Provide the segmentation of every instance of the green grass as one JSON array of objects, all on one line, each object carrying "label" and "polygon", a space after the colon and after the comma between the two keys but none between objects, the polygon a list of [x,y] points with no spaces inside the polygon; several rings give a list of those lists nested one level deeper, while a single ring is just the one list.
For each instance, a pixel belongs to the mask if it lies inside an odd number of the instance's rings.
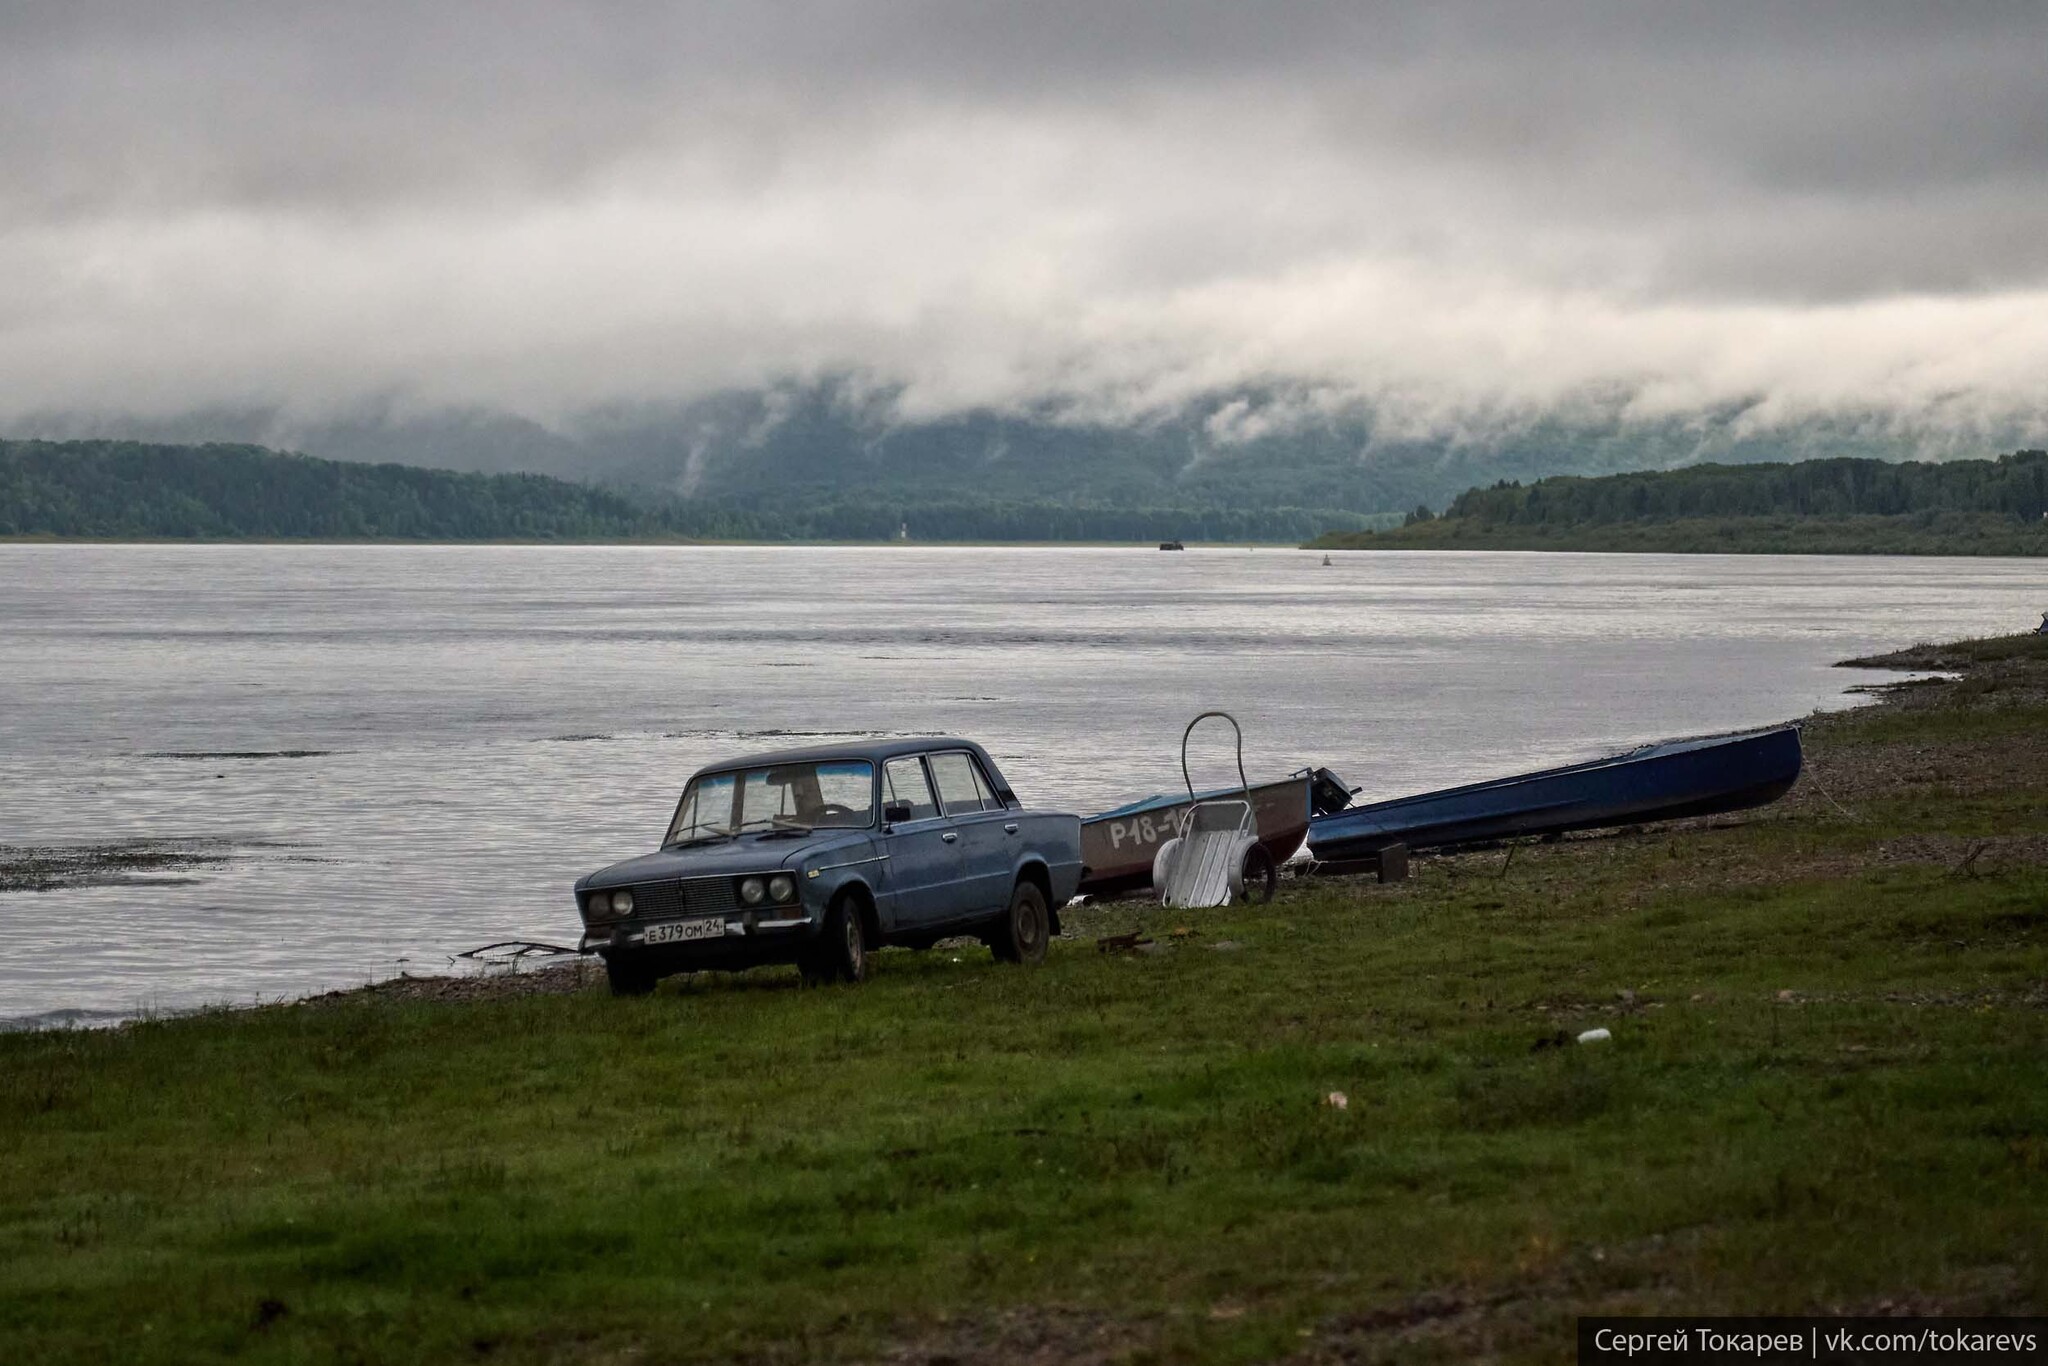
[{"label": "green grass", "polygon": [[[1904,1301],[1942,1309],[2041,1312],[2048,1294],[2048,870],[1997,863],[1981,876],[1878,853],[1915,831],[2048,836],[2048,774],[2031,784],[1944,804],[1914,793],[1839,813],[1782,808],[1752,822],[1423,862],[1409,885],[1293,884],[1275,906],[1168,917],[1117,906],[1077,915],[1086,938],[1142,923],[1168,951],[1115,957],[1064,941],[1040,971],[1005,970],[978,949],[886,953],[864,987],[802,992],[784,971],[677,984],[644,1001],[591,994],[464,1005],[353,1004],[211,1015],[109,1031],[0,1036],[0,1357],[10,1361],[664,1360],[855,1355],[906,1342],[1004,1356],[1021,1340],[1074,1349],[1105,1339],[1151,1358],[1248,1360],[1341,1341],[1369,1360],[1560,1359],[1578,1312],[1796,1312]],[[1606,1045],[1554,1044],[1596,1024],[1614,1032]]]},{"label": "green grass", "polygon": [[1885,654],[1847,662],[1848,666],[1873,667],[1968,669],[1972,666],[2018,662],[2039,664],[2048,662],[2048,636],[2035,630],[2012,635],[1936,644],[1922,644]]},{"label": "green grass", "polygon": [[[2006,737],[2027,736],[2038,737],[2048,733],[2048,706],[2024,700],[1981,711],[1941,711],[1930,714],[1892,713],[1875,719],[1843,739],[1846,745],[1872,745],[1899,742],[1945,742],[1992,741]],[[1969,690],[1969,682],[1957,686]]]}]

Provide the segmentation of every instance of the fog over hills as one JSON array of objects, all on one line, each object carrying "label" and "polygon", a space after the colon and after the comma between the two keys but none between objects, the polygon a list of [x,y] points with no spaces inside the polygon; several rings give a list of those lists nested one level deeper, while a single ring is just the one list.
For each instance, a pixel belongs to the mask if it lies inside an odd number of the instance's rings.
[{"label": "fog over hills", "polygon": [[689,402],[613,404],[549,424],[478,408],[422,412],[384,403],[305,421],[275,409],[215,410],[173,418],[34,416],[20,424],[22,437],[248,442],[338,460],[403,463],[474,472],[527,472],[708,499],[839,493],[918,499],[970,497],[1063,501],[1094,505],[1288,507],[1382,513],[1443,504],[1472,486],[1558,474],[1593,474],[1694,464],[1850,456],[1931,459],[1985,455],[2028,443],[2024,432],[1937,439],[1888,431],[1882,422],[1810,422],[1792,431],[1745,432],[1740,410],[1657,422],[1628,421],[1591,410],[1487,430],[1431,436],[1384,431],[1371,412],[1352,406],[1317,413],[1295,396],[1271,391],[1224,396],[1148,421],[1110,422],[984,410],[920,419],[904,418],[893,395],[842,381],[723,393]]}]

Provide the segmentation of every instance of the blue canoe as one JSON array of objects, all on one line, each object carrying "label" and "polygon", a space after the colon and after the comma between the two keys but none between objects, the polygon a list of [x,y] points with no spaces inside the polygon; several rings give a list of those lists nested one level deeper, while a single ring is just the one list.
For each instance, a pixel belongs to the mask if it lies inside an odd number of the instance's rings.
[{"label": "blue canoe", "polygon": [[1788,791],[1801,771],[1801,749],[1797,728],[1787,727],[1758,732],[1663,742],[1599,760],[1319,814],[1310,823],[1307,848],[1315,859],[1331,863],[1366,858],[1394,844],[1423,849],[1720,813],[1767,804]]}]

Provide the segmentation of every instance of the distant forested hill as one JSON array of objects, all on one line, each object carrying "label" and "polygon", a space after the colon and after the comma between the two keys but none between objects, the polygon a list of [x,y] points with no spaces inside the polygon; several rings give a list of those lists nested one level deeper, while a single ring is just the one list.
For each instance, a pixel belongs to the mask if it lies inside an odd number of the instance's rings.
[{"label": "distant forested hill", "polygon": [[2048,554],[2048,451],[2026,450],[1993,459],[1922,463],[1833,458],[1790,464],[1716,465],[1592,478],[1565,477],[1471,489],[1455,498],[1440,518],[1419,507],[1397,531],[1329,534],[1310,544],[1328,548],[1471,548],[1803,553]]},{"label": "distant forested hill", "polygon": [[540,476],[462,474],[403,466],[346,464],[234,445],[175,446],[124,442],[0,442],[0,535],[94,537],[406,538],[410,539],[577,538],[637,534],[647,525],[641,512],[615,495]]},{"label": "distant forested hill", "polygon": [[1368,520],[1340,509],[1280,507],[1124,506],[952,494],[929,499],[813,489],[704,500],[610,491],[531,474],[472,474],[399,465],[329,461],[247,445],[177,445],[114,441],[0,442],[0,537],[488,540],[886,539],[905,529],[916,540],[1297,540],[1331,525],[1360,527]]},{"label": "distant forested hill", "polygon": [[917,541],[1295,540],[1324,531],[1318,546],[1871,553],[2048,554],[2048,451],[1927,465],[1841,458],[1791,464],[1703,465],[1666,472],[1500,484],[1459,494],[1442,517],[1415,516],[1405,528],[1372,534],[1367,516],[1328,506],[1242,506],[1223,501],[1154,505],[1116,502],[947,491],[920,498],[893,489],[853,490],[801,486],[698,498],[609,490],[532,474],[484,474],[317,459],[248,445],[0,441],[0,537],[614,541],[627,540],[884,540],[905,529]]},{"label": "distant forested hill", "polygon": [[[739,506],[946,502],[1110,508],[1317,509],[1383,516],[1424,503],[1440,508],[1463,489],[1508,480],[1812,458],[1939,459],[1976,453],[1887,432],[1883,424],[1855,418],[1811,419],[1781,429],[1750,431],[1740,407],[1652,420],[1630,416],[1617,396],[1569,404],[1550,414],[1451,421],[1434,433],[1375,410],[1288,386],[1219,390],[1152,414],[974,410],[926,414],[907,410],[902,392],[827,378],[712,394],[682,402],[625,402],[559,415],[546,424],[500,410],[434,408],[371,401],[316,417],[275,408],[209,409],[165,417],[111,413],[23,415],[11,430],[21,437],[243,443],[362,463],[395,463],[480,473],[520,472]],[[2017,430],[1986,450],[2034,444],[2030,433]]]}]

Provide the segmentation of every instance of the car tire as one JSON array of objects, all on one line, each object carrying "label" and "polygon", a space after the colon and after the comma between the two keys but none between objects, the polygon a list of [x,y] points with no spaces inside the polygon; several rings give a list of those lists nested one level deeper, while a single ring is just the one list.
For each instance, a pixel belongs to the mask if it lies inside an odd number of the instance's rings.
[{"label": "car tire", "polygon": [[839,982],[859,983],[867,977],[869,949],[863,917],[849,898],[843,897],[834,903],[817,938],[799,961],[799,970],[805,985],[818,986]]},{"label": "car tire", "polygon": [[1030,966],[1041,963],[1045,958],[1050,935],[1050,915],[1044,895],[1035,883],[1028,880],[1020,880],[1013,891],[1009,907],[989,940],[992,951],[998,960]]},{"label": "car tire", "polygon": [[604,958],[608,983],[612,995],[616,997],[646,996],[654,991],[659,980],[658,975],[635,957],[615,951]]},{"label": "car tire", "polygon": [[1277,890],[1277,867],[1271,854],[1262,845],[1254,844],[1244,855],[1241,869],[1242,889],[1241,900],[1246,904],[1265,904],[1272,902]]}]

